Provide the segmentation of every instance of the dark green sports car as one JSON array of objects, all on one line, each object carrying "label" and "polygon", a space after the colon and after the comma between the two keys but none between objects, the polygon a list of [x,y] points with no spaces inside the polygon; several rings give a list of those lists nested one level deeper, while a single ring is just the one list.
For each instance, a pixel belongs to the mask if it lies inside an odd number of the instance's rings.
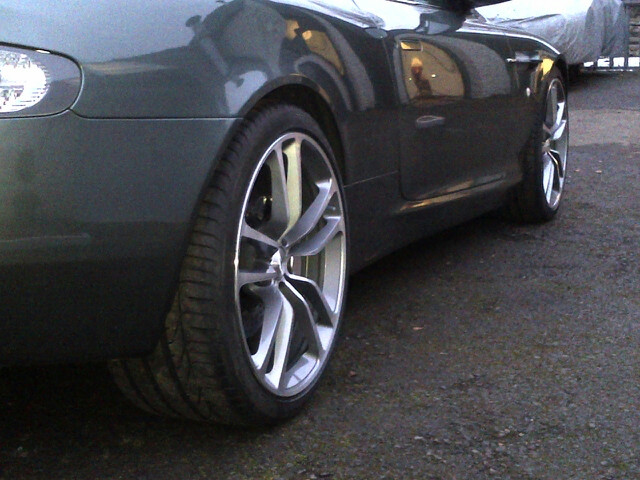
[{"label": "dark green sports car", "polygon": [[57,2],[0,0],[0,365],[108,359],[117,384],[137,405],[156,413],[229,423],[273,423],[294,415],[316,388],[336,343],[344,310],[349,274],[413,240],[496,209],[516,221],[549,221],[558,211],[565,178],[568,143],[568,118],[565,61],[552,46],[531,36],[469,20],[472,7],[499,2],[463,0],[107,0]]}]

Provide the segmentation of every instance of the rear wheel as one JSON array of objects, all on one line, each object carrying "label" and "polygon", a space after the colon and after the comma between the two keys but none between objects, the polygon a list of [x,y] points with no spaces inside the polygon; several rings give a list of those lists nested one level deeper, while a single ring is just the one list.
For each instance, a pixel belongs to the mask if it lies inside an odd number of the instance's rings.
[{"label": "rear wheel", "polygon": [[274,423],[296,414],[312,393],[328,362],[337,338],[344,306],[347,277],[347,229],[342,188],[330,146],[318,125],[308,114],[294,107],[276,105],[259,110],[249,117],[230,146],[200,207],[198,218],[182,268],[179,287],[165,325],[165,332],[156,350],[147,358],[115,361],[110,365],[116,381],[126,395],[138,405],[152,412],[227,423],[254,424]]},{"label": "rear wheel", "polygon": [[520,222],[541,222],[551,220],[556,214],[559,208],[565,184],[568,152],[569,127],[568,106],[565,85],[560,71],[555,66],[550,73],[545,88],[545,92],[539,115],[523,154],[524,179],[510,196],[506,208],[508,216]]}]

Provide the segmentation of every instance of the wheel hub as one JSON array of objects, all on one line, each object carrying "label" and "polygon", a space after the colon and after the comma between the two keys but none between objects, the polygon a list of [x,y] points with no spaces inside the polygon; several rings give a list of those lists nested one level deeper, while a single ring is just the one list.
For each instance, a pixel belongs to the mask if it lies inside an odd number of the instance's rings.
[{"label": "wheel hub", "polygon": [[281,283],[284,279],[285,275],[289,273],[288,270],[290,259],[287,253],[283,248],[279,248],[272,257],[270,261],[270,266],[275,270],[276,274],[276,278],[274,279],[274,283]]}]

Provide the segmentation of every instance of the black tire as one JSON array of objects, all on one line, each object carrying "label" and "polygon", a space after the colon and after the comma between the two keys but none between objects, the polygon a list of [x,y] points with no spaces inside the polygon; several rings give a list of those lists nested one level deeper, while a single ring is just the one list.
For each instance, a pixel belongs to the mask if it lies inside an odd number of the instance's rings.
[{"label": "black tire", "polygon": [[545,148],[550,148],[547,143],[552,139],[545,128],[549,123],[549,96],[554,88],[560,88],[564,106],[563,114],[568,115],[568,109],[566,84],[558,68],[554,67],[547,77],[541,94],[540,109],[532,130],[530,137],[522,153],[521,157],[523,172],[523,180],[509,195],[503,211],[508,219],[522,223],[539,223],[549,221],[555,217],[559,209],[566,176],[566,162],[568,155],[568,145],[569,125],[567,116],[562,141],[560,156],[552,156],[547,158],[555,158],[555,171],[560,172],[558,178],[554,178],[550,199],[545,188]]},{"label": "black tire", "polygon": [[[315,389],[335,344],[344,305],[345,274],[335,306],[337,323],[323,360],[293,395],[282,386],[283,395],[274,386],[270,389],[253,364],[245,319],[243,287],[236,287],[238,272],[238,256],[245,239],[239,232],[248,220],[248,203],[266,162],[263,158],[275,141],[290,132],[299,132],[317,143],[323,152],[337,184],[331,200],[344,211],[344,196],[330,145],[318,124],[307,113],[293,106],[272,104],[255,111],[244,121],[221,161],[204,199],[199,207],[198,216],[181,270],[179,286],[165,324],[165,330],[155,351],[145,358],[117,360],[111,362],[110,367],[116,382],[125,395],[138,406],[152,413],[229,424],[258,425],[277,423],[298,413]],[[309,327],[291,326],[286,360],[281,377],[292,362],[294,348],[311,349],[309,341],[295,331]],[[344,254],[339,267],[346,269],[346,214],[338,243]],[[282,271],[294,268],[293,255],[282,267]],[[250,288],[283,288],[279,285],[262,287],[263,283],[250,284]],[[262,312],[263,330],[267,310],[263,304]],[[307,310],[314,314],[320,316],[315,307]],[[279,283],[286,279],[281,271]],[[285,313],[283,306],[277,323]],[[275,363],[273,353],[272,358],[264,363]],[[301,169],[312,168],[305,163]]]},{"label": "black tire", "polygon": [[572,64],[574,65],[569,65],[568,70],[568,78],[570,83],[576,82],[580,77],[582,72],[582,64]]}]

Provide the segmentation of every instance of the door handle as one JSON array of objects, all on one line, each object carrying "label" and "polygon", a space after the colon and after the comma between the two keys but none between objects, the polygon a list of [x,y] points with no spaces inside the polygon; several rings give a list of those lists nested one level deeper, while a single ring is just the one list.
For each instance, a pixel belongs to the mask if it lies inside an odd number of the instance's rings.
[{"label": "door handle", "polygon": [[426,129],[445,125],[445,118],[437,116],[426,115],[419,117],[416,121],[416,129]]},{"label": "door handle", "polygon": [[507,63],[526,64],[537,64],[542,63],[543,59],[541,57],[538,53],[531,54],[523,52],[516,52],[514,58],[506,58]]}]

